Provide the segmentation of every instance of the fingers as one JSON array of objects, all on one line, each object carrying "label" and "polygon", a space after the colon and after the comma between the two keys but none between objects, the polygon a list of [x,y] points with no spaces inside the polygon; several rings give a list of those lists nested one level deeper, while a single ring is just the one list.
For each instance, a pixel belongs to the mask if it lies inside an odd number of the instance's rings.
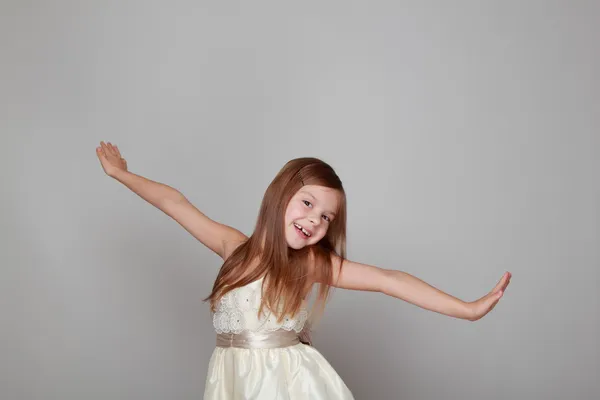
[{"label": "fingers", "polygon": [[508,278],[506,280],[504,285],[501,290],[504,292],[509,284],[512,276],[512,273],[511,275],[509,271],[508,276]]},{"label": "fingers", "polygon": [[486,313],[490,311],[497,303],[503,296],[505,286],[500,285],[505,283],[506,277],[503,277],[501,281],[493,290],[486,295],[479,299],[479,303],[482,305],[483,309],[488,310],[484,312]]},{"label": "fingers", "polygon": [[503,296],[512,276],[511,272],[506,272],[502,277],[498,283],[491,292],[477,301],[476,311],[477,319],[481,318],[494,309],[497,304]]},{"label": "fingers", "polygon": [[101,164],[102,164],[103,160],[104,157],[103,152],[101,147],[97,147],[96,150],[97,156]]},{"label": "fingers", "polygon": [[109,159],[114,155],[109,145],[109,142],[108,144],[102,141],[101,144],[102,151],[104,156],[108,159]]},{"label": "fingers", "polygon": [[115,150],[113,145],[109,142],[108,141],[107,146],[108,148],[111,154],[111,155],[116,156],[117,156],[117,154]]},{"label": "fingers", "polygon": [[504,290],[510,281],[510,277],[513,276],[509,273],[511,272],[506,272],[494,288],[490,293],[495,293],[499,291],[504,291]]},{"label": "fingers", "polygon": [[505,275],[503,283],[499,290],[503,293],[504,293],[506,289],[510,282],[512,275],[509,271]]},{"label": "fingers", "polygon": [[103,146],[103,142],[101,142],[100,146],[96,148],[98,155],[101,158],[105,157],[105,151]]},{"label": "fingers", "polygon": [[97,155],[105,171],[110,175],[107,169],[113,171],[116,169],[128,171],[127,162],[121,155],[118,147],[110,142],[106,143],[104,141],[100,141],[100,146],[96,148]]},{"label": "fingers", "polygon": [[482,302],[478,312],[477,319],[481,318],[486,315],[495,308],[501,298],[503,294],[502,290],[499,292],[492,295],[488,295],[483,302]]},{"label": "fingers", "polygon": [[103,141],[100,142],[101,147],[100,148],[104,154],[106,156],[111,155],[121,159],[122,157],[116,145],[114,145],[110,142],[106,143]]},{"label": "fingers", "polygon": [[500,280],[499,281],[495,288],[497,290],[504,286],[504,285],[508,278],[508,273],[504,273]]},{"label": "fingers", "polygon": [[499,288],[495,288],[495,290],[487,296],[486,303],[488,308],[488,312],[492,310],[503,296],[504,295],[504,291],[510,279],[511,278],[505,277],[504,280],[504,285]]},{"label": "fingers", "polygon": [[498,290],[488,294],[488,295],[483,298],[486,305],[488,308],[492,304],[500,300],[504,293],[503,290]]}]

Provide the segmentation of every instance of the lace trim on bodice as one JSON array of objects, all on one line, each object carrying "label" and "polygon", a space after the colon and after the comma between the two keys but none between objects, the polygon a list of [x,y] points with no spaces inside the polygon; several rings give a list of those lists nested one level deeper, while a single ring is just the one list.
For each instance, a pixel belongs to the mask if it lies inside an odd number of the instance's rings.
[{"label": "lace trim on bodice", "polygon": [[287,316],[278,324],[277,319],[269,310],[264,310],[259,319],[258,312],[262,299],[262,278],[243,287],[237,288],[229,292],[221,298],[217,304],[217,309],[213,316],[213,325],[215,330],[218,334],[223,333],[240,333],[244,331],[261,332],[274,331],[280,329],[291,331],[301,332],[306,322],[308,315],[306,308],[302,307],[300,311],[293,317]]}]

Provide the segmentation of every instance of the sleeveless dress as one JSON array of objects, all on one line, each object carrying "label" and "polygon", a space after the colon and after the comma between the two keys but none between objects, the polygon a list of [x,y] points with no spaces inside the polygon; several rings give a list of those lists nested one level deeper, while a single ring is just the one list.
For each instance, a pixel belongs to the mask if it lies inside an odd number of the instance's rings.
[{"label": "sleeveless dress", "polygon": [[[298,342],[297,337],[304,327],[308,314],[304,306],[294,318],[285,318],[280,324],[268,311],[258,319],[258,311],[261,301],[262,278],[243,287],[234,289],[221,298],[213,317],[213,324],[218,337],[218,345],[210,358],[204,396],[204,400],[309,400],[346,400],[353,399],[351,392],[329,363],[314,347]],[[224,337],[238,338],[248,336],[257,337],[269,337],[270,343],[274,343],[273,336],[285,336],[288,343],[272,348],[253,347],[252,342],[244,347],[229,346],[222,347]],[[290,337],[296,339],[293,344],[289,344]]]}]

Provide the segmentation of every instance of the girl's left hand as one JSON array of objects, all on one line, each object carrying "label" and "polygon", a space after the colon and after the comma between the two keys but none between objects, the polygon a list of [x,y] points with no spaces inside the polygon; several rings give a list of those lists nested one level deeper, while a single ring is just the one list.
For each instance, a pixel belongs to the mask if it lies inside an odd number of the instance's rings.
[{"label": "girl's left hand", "polygon": [[485,296],[475,301],[467,303],[471,316],[468,320],[472,321],[477,321],[491,311],[496,305],[502,296],[511,279],[512,275],[510,272],[506,272],[492,291]]}]

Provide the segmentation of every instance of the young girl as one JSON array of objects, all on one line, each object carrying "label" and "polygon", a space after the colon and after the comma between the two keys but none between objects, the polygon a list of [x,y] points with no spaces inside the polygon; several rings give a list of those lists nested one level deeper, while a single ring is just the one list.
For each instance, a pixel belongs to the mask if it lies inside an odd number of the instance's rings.
[{"label": "young girl", "polygon": [[101,141],[97,155],[106,174],[122,183],[141,197],[174,219],[196,238],[224,260],[208,299],[213,313],[213,324],[217,334],[216,347],[210,359],[204,398],[221,400],[238,399],[353,399],[351,392],[323,356],[308,342],[305,327],[308,315],[308,297],[315,283],[319,288],[316,304],[323,308],[330,287],[379,292],[404,300],[423,308],[453,317],[476,321],[488,313],[496,305],[510,281],[511,273],[505,273],[493,290],[475,302],[463,302],[404,272],[384,269],[347,260],[345,256],[346,222],[346,197],[341,181],[329,164],[314,158],[302,158],[289,161],[269,185],[262,202],[255,230],[250,237],[233,228],[211,220],[197,209],[176,189],[128,172],[127,163],[116,146]]}]

